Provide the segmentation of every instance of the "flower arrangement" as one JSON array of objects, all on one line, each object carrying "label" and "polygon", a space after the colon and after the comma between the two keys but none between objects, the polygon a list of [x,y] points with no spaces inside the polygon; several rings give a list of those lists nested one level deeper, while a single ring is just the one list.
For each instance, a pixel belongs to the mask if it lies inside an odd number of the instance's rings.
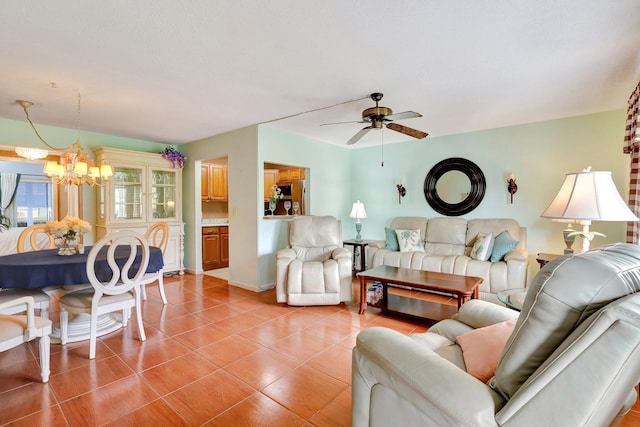
[{"label": "flower arrangement", "polygon": [[48,234],[70,240],[76,239],[78,235],[81,235],[91,231],[91,225],[87,222],[80,219],[78,217],[66,216],[62,221],[50,221],[45,224],[45,230]]},{"label": "flower arrangement", "polygon": [[186,157],[182,156],[184,155],[172,147],[167,147],[159,153],[164,159],[169,160],[172,164],[172,168],[176,169],[176,166],[182,168]]},{"label": "flower arrangement", "polygon": [[272,187],[271,194],[269,198],[269,203],[275,205],[279,199],[280,199],[284,196],[281,194],[281,190],[277,185],[273,185]]}]

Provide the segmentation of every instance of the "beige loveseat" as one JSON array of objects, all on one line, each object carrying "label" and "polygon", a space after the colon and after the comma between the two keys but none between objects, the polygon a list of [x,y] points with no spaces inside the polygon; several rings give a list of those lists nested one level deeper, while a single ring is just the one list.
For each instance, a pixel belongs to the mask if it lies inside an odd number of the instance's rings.
[{"label": "beige loveseat", "polygon": [[[528,255],[526,248],[526,228],[522,227],[514,219],[474,219],[468,220],[463,218],[439,217],[430,219],[422,217],[395,217],[388,228],[396,230],[419,230],[424,244],[424,252],[406,252],[392,251],[385,248],[386,240],[370,242],[366,251],[368,269],[383,265],[410,268],[461,275],[481,277],[484,281],[480,287],[480,299],[498,303],[497,292],[509,288],[525,288],[527,283]],[[516,247],[505,255],[503,260],[497,262],[473,260],[469,255],[479,233],[493,233],[494,237],[506,229],[511,236],[519,242]]]}]

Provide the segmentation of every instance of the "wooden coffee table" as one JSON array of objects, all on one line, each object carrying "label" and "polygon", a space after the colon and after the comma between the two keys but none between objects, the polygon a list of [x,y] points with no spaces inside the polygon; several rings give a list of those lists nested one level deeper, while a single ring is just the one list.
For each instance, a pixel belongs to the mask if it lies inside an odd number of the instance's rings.
[{"label": "wooden coffee table", "polygon": [[[478,298],[478,288],[484,279],[477,277],[456,275],[405,268],[392,267],[383,265],[356,274],[360,281],[360,303],[359,314],[364,314],[367,307],[367,281],[375,281],[383,283],[383,294],[381,302],[371,306],[380,308],[385,312],[396,313],[416,317],[438,320],[452,317],[461,306],[465,302],[471,298]],[[414,298],[388,294],[388,286],[455,296],[457,300],[457,307],[450,305]]]}]

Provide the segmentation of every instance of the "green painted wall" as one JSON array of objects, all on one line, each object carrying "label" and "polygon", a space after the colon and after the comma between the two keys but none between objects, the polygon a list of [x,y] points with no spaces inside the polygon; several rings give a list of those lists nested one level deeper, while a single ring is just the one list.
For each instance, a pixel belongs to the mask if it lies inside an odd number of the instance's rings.
[{"label": "green painted wall", "polygon": [[[272,285],[275,279],[275,252],[286,245],[286,221],[263,219],[263,162],[301,166],[310,169],[310,205],[307,213],[315,215],[332,215],[342,220],[344,238],[355,236],[354,220],[348,218],[352,203],[358,198],[365,203],[368,216],[363,225],[363,238],[382,239],[384,226],[395,216],[440,216],[427,205],[423,192],[424,179],[432,166],[448,157],[464,157],[476,163],[484,172],[487,183],[486,195],[480,206],[465,218],[514,218],[528,229],[528,249],[531,255],[531,278],[538,268],[534,260],[537,252],[561,253],[564,246],[561,235],[562,225],[539,217],[557,192],[566,173],[578,171],[590,165],[596,170],[612,170],[615,183],[625,200],[628,188],[628,157],[621,153],[626,114],[623,110],[613,111],[563,119],[385,145],[383,151],[380,146],[354,149],[322,143],[264,125],[249,127],[182,145],[179,149],[188,157],[183,172],[183,216],[185,223],[185,265],[189,271],[201,271],[201,242],[200,161],[228,156],[230,240],[230,281],[238,286],[261,291]],[[164,148],[163,144],[82,131],[81,140],[85,148],[104,146],[156,152]],[[25,122],[0,119],[1,145],[41,146]],[[592,230],[606,233],[606,238],[596,237],[591,247],[624,240],[625,223],[593,223]],[[55,145],[66,146],[75,141],[75,130],[43,126],[37,126],[46,139]],[[84,188],[84,215],[89,220],[95,219],[95,198],[92,190]],[[510,173],[515,173],[518,186],[513,205],[509,203],[506,181]],[[400,180],[407,189],[407,195],[399,205],[396,184]],[[384,155],[384,167],[379,166]]]},{"label": "green painted wall", "polygon": [[[351,198],[363,200],[368,216],[363,225],[363,238],[384,239],[384,227],[394,216],[441,216],[427,204],[423,190],[424,181],[429,170],[441,160],[452,157],[463,157],[476,163],[483,171],[487,184],[486,194],[480,206],[464,218],[513,218],[528,229],[528,250],[531,255],[532,274],[539,270],[534,255],[540,252],[561,253],[564,247],[562,236],[563,225],[540,217],[559,189],[566,173],[580,171],[590,165],[595,170],[612,171],[614,181],[625,201],[628,193],[629,158],[621,152],[626,116],[625,110],[614,111],[556,120],[412,141],[384,146],[384,167],[380,167],[381,147],[374,147],[355,150],[351,161]],[[592,225],[591,230],[603,232],[608,237],[593,239],[592,248],[611,242],[625,241],[625,222],[597,222]],[[507,188],[507,180],[511,172],[515,173],[518,190],[511,205]],[[399,179],[407,189],[407,195],[399,205],[396,184]],[[577,240],[573,249],[579,249],[581,243]]]}]

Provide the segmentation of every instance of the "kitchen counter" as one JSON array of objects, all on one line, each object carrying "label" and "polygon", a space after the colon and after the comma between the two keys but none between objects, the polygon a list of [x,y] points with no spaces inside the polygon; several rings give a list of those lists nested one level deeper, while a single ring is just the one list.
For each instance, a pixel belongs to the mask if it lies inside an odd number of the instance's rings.
[{"label": "kitchen counter", "polygon": [[201,225],[204,226],[227,226],[229,221],[228,218],[214,218],[204,219],[204,217],[201,221]]}]

